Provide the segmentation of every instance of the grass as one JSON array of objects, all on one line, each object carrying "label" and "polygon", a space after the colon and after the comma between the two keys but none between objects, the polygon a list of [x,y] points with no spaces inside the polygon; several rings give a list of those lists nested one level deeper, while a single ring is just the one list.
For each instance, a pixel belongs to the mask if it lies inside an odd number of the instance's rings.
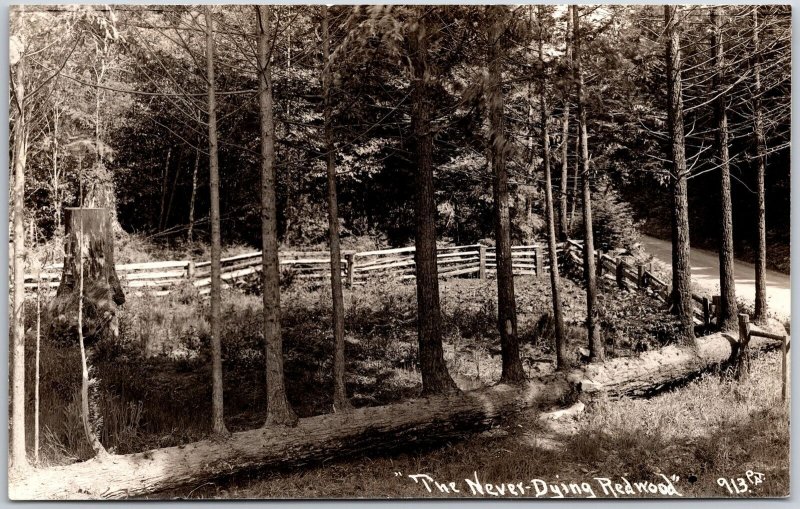
[{"label": "grass", "polygon": [[[779,354],[773,353],[754,360],[750,378],[739,384],[719,372],[707,374],[684,387],[649,399],[598,400],[590,403],[583,415],[548,430],[532,411],[504,422],[500,432],[467,437],[462,441],[396,455],[371,455],[353,460],[335,461],[311,468],[255,472],[200,486],[190,486],[161,496],[180,498],[325,498],[355,497],[378,498],[474,496],[464,479],[478,477],[485,483],[523,483],[530,486],[534,478],[550,483],[589,483],[597,497],[609,497],[594,478],[609,478],[619,483],[622,476],[631,482],[661,482],[660,474],[679,476],[673,486],[685,497],[725,497],[731,495],[718,482],[718,478],[745,478],[747,469],[765,474],[764,481],[739,496],[782,497],[789,494],[789,409],[780,399]],[[407,476],[424,473],[441,483],[455,482],[461,493],[430,492]]]},{"label": "grass", "polygon": [[[191,442],[209,435],[208,421],[197,417],[210,414],[210,331],[207,302],[188,288],[167,297],[132,296],[119,312],[120,340],[102,342],[94,345],[91,360],[98,383],[97,400],[104,421],[102,443],[120,454]],[[418,395],[422,387],[417,358],[415,285],[409,283],[375,281],[346,292],[346,346],[348,395],[355,406],[381,405]],[[324,285],[294,283],[282,291],[282,325],[288,398],[301,418],[331,411],[332,336],[329,325],[330,293]],[[496,329],[496,285],[493,280],[457,279],[441,283],[445,359],[452,375],[462,389],[472,389],[500,380],[499,336]],[[237,431],[260,426],[265,418],[261,302],[261,296],[232,290],[224,292],[222,315],[225,409],[228,428]],[[80,360],[76,345],[43,342],[41,383],[42,463],[63,464],[90,458],[92,452],[83,438],[79,412]],[[618,292],[609,281],[602,286],[601,320],[611,356],[660,345],[658,330],[669,331],[669,322],[657,313],[657,304],[632,293]],[[548,279],[517,278],[519,333],[523,362],[529,376],[553,370],[554,350]],[[583,290],[566,279],[563,286],[565,320],[573,359],[578,359],[577,349],[585,344]],[[33,337],[28,337],[28,398],[33,399]],[[29,331],[35,317],[29,316]]]},{"label": "grass", "polygon": [[[497,439],[479,436],[431,450],[331,464],[320,470],[268,473],[197,489],[191,496],[424,496],[419,486],[388,479],[396,462],[404,471],[433,471],[443,478],[463,479],[465,465],[473,465],[487,479],[573,474],[579,478],[607,465],[613,456],[602,451],[618,451],[621,473],[652,474],[647,463],[629,464],[638,458],[660,458],[692,433],[683,433],[678,441],[663,432],[669,427],[713,432],[707,422],[669,422],[705,401],[718,401],[722,385],[711,378],[699,382],[708,395],[687,401],[676,395],[670,405],[643,406],[650,401],[670,401],[663,399],[595,403],[579,423],[580,432],[557,437],[559,443],[568,443],[567,453],[538,447],[554,441],[553,432],[538,424],[534,415],[524,415],[504,426],[508,436]],[[93,376],[99,380],[96,400],[103,420],[101,442],[119,454],[188,443],[208,436],[211,392],[208,304],[188,287],[165,298],[133,296],[119,312],[120,341],[95,344],[92,355]],[[354,406],[382,405],[418,395],[422,386],[417,364],[416,304],[414,283],[375,281],[346,292],[346,388]],[[329,325],[330,293],[325,285],[296,281],[282,289],[282,326],[288,399],[301,418],[329,412],[332,405],[332,336]],[[441,283],[445,361],[455,381],[464,391],[497,382],[500,376],[499,336],[496,330],[496,285],[494,280],[456,279]],[[231,289],[223,294],[222,331],[226,424],[232,432],[262,426],[265,416],[261,305],[261,295]],[[41,405],[41,465],[59,465],[87,459],[93,454],[83,435],[79,411],[80,361],[77,347],[45,341],[42,348]],[[670,342],[676,322],[660,310],[660,303],[636,291],[620,291],[612,280],[600,280],[599,317],[609,356],[626,356]],[[516,278],[520,347],[526,372],[531,376],[553,370],[554,354],[549,279]],[[565,277],[562,292],[570,358],[578,359],[578,349],[586,344],[584,289]],[[749,418],[773,420],[781,415],[737,413],[735,421],[719,422],[717,442],[731,439],[726,433],[764,433],[765,429],[750,429]],[[714,457],[715,448],[705,435],[686,447],[714,468],[728,460]],[[728,389],[714,415],[723,418],[730,399],[755,400],[759,387],[750,392]],[[386,477],[370,481],[373,463],[389,469]],[[772,437],[777,451],[786,437],[776,428]],[[33,360],[33,338],[28,338],[28,363]],[[30,376],[26,386],[32,401],[33,381]],[[651,429],[640,422],[652,423],[655,415],[660,421]],[[342,475],[350,480],[345,484],[333,480]],[[279,491],[286,478],[290,489]],[[524,454],[511,454],[523,446]]]}]

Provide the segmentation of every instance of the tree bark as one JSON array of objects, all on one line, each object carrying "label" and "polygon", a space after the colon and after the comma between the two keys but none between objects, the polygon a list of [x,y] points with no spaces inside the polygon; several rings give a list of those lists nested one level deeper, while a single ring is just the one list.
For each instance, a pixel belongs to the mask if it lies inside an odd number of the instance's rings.
[{"label": "tree bark", "polygon": [[115,270],[113,241],[114,237],[110,211],[106,208],[65,208],[64,213],[65,239],[63,271],[56,295],[49,307],[50,321],[50,337],[62,341],[77,341],[80,349],[82,373],[81,396],[81,417],[86,437],[96,454],[103,456],[106,452],[99,439],[101,418],[97,404],[97,380],[91,377],[92,372],[90,347],[99,341],[109,339],[113,341],[118,338],[117,307],[126,301]]},{"label": "tree bark", "polygon": [[721,25],[722,21],[718,11],[719,7],[713,6],[710,12],[710,21],[712,25],[711,45],[713,53],[714,76],[712,94],[718,94],[714,109],[716,127],[715,134],[716,164],[720,166],[721,184],[720,192],[721,200],[721,222],[719,255],[720,265],[720,309],[718,315],[718,325],[723,330],[730,330],[737,327],[738,308],[736,298],[734,275],[734,257],[730,168],[729,155],[729,135],[727,114],[726,95],[723,91],[725,68]]},{"label": "tree bark", "polygon": [[161,196],[160,205],[159,222],[158,227],[159,231],[163,230],[164,224],[164,220],[166,200],[167,186],[168,178],[169,164],[171,157],[172,148],[171,145],[168,149],[167,156],[164,164],[164,168],[162,172],[162,177]]},{"label": "tree bark", "polygon": [[323,78],[324,118],[324,131],[326,154],[328,193],[329,236],[332,300],[332,321],[334,336],[333,380],[333,401],[334,411],[349,411],[352,407],[347,397],[345,382],[345,352],[344,309],[341,268],[341,255],[339,229],[337,190],[333,129],[331,121],[332,111],[331,89],[332,77],[332,64],[330,52],[329,17],[328,6],[322,5],[322,12]]},{"label": "tree bark", "polygon": [[169,225],[169,221],[170,217],[175,194],[179,179],[181,171],[181,167],[183,162],[184,151],[182,147],[178,154],[177,162],[169,197],[167,204],[166,211],[164,219],[164,228],[167,228]]},{"label": "tree bark", "polygon": [[765,209],[765,187],[766,145],[761,98],[762,89],[760,76],[761,72],[761,55],[759,35],[758,12],[758,6],[752,6],[752,36],[753,54],[751,60],[751,65],[753,69],[753,87],[752,106],[754,114],[754,134],[756,147],[757,183],[757,247],[755,269],[755,280],[756,284],[754,321],[763,321],[767,316],[768,308],[766,294],[766,238]]},{"label": "tree bark", "polygon": [[560,289],[560,283],[556,245],[555,215],[552,188],[550,160],[550,142],[548,128],[549,115],[547,110],[546,91],[546,76],[545,63],[543,57],[543,43],[544,35],[543,30],[544,6],[540,5],[538,9],[539,17],[539,30],[538,47],[540,64],[545,74],[540,83],[540,113],[542,137],[543,164],[545,185],[546,217],[548,233],[548,250],[550,266],[551,294],[555,334],[556,368],[563,371],[568,365]]},{"label": "tree bark", "polygon": [[[195,150],[195,158],[192,179],[192,186],[189,211],[188,227],[187,236],[187,240],[189,243],[193,243],[193,233],[195,221],[195,205],[197,188],[198,178],[198,173],[200,158],[200,152],[197,147]],[[199,146],[199,139],[198,144]]]},{"label": "tree bark", "polygon": [[[645,353],[637,358],[610,359],[605,363],[531,380],[521,387],[500,385],[459,394],[451,393],[406,401],[386,406],[358,408],[351,414],[330,414],[301,419],[296,428],[264,428],[234,433],[228,441],[207,440],[179,446],[114,457],[104,461],[97,459],[65,466],[41,469],[26,475],[12,476],[9,480],[9,497],[14,500],[93,499],[120,499],[140,496],[189,484],[197,484],[247,470],[282,467],[323,461],[333,457],[407,448],[408,444],[437,443],[487,429],[519,410],[561,404],[586,394],[603,394],[611,398],[648,395],[691,378],[701,372],[727,365],[732,359],[734,343],[718,333],[702,339],[696,349],[672,346]],[[778,342],[754,337],[750,344],[751,352],[774,350]]]},{"label": "tree bark", "polygon": [[[559,237],[563,242],[568,238],[569,234],[567,214],[568,180],[568,151],[569,129],[570,104],[569,101],[569,88],[565,92],[565,97],[563,105],[563,112],[561,150],[561,182],[559,192]],[[567,24],[565,36],[565,57],[567,65],[571,65],[570,23],[570,16],[567,16],[566,22]]]},{"label": "tree bark", "polygon": [[502,87],[502,62],[501,41],[504,28],[504,6],[493,5],[488,8],[492,17],[489,33],[487,62],[488,74],[486,87],[490,126],[489,142],[494,179],[493,184],[497,278],[498,292],[498,328],[501,340],[502,370],[501,380],[510,383],[521,382],[525,377],[520,358],[517,331],[517,322],[511,252],[509,197],[506,158],[507,151],[503,113],[504,105]]},{"label": "tree bark", "polygon": [[[77,236],[77,248],[73,243],[73,249],[77,250],[78,284],[77,295],[78,299],[77,310],[77,330],[82,370],[81,399],[81,416],[85,434],[87,439],[97,456],[104,456],[106,452],[99,439],[99,430],[101,419],[97,406],[97,393],[93,390],[93,400],[90,404],[90,384],[96,390],[97,380],[90,380],[90,369],[83,329],[83,325],[85,290],[85,259],[87,252],[92,247],[87,244],[87,235],[85,227],[85,221],[87,214],[82,210],[75,214],[77,221],[70,223],[71,230],[69,234]],[[107,223],[108,214],[106,212],[104,219],[101,223],[106,231],[106,235],[99,235],[100,238],[107,237],[111,230]],[[89,253],[94,261],[98,261],[96,253]],[[112,258],[111,270],[114,270]]]},{"label": "tree bark", "polygon": [[681,333],[679,341],[685,345],[694,341],[694,331],[691,291],[689,220],[688,215],[688,174],[685,153],[681,75],[680,25],[677,19],[678,6],[664,6],[665,19],[666,61],[668,98],[667,119],[669,135],[669,156],[673,190],[672,263],[673,284],[672,297],[674,308],[680,319]]},{"label": "tree bark", "polygon": [[212,384],[212,428],[214,432],[223,435],[228,433],[224,420],[221,335],[221,236],[220,213],[218,147],[216,117],[216,94],[214,60],[215,56],[214,23],[211,5],[206,5],[203,10],[206,23],[206,56],[208,91],[207,107],[208,111],[209,175],[211,235],[211,287],[210,291],[211,309]]},{"label": "tree bark", "polygon": [[51,186],[53,191],[52,200],[52,204],[54,217],[55,231],[58,232],[61,227],[61,201],[59,193],[60,185],[60,175],[58,163],[59,141],[58,143],[59,129],[58,130],[60,113],[57,103],[53,109],[53,136],[52,159],[52,171]]},{"label": "tree bark", "polygon": [[577,191],[580,178],[579,172],[580,166],[580,159],[579,155],[580,147],[580,138],[579,133],[576,133],[575,144],[575,162],[573,172],[573,182],[571,194],[571,203],[568,230],[571,232],[574,222],[577,201]]},{"label": "tree bark", "polygon": [[416,285],[417,289],[419,361],[424,394],[433,394],[454,391],[456,386],[449,373],[444,359],[441,329],[441,318],[437,258],[436,210],[433,176],[433,139],[431,131],[430,113],[433,107],[430,97],[430,72],[428,68],[428,26],[421,7],[415,7],[417,28],[409,37],[409,55],[411,63],[412,111],[412,123],[417,167],[415,187],[416,191],[415,221],[416,225],[415,240]]},{"label": "tree bark", "polygon": [[586,283],[587,318],[586,324],[589,342],[590,360],[595,361],[602,361],[605,356],[604,347],[597,322],[597,313],[595,309],[597,293],[593,238],[590,179],[588,153],[587,122],[583,82],[580,26],[578,6],[571,6],[573,21],[573,64],[577,103],[577,110],[580,148],[578,154],[581,166],[582,200],[584,231],[584,275]]},{"label": "tree bark", "polygon": [[[49,305],[50,325],[49,337],[75,342],[78,338],[78,330],[84,337],[88,346],[102,339],[116,335],[116,307],[126,303],[124,293],[115,270],[113,241],[114,237],[110,211],[104,208],[64,208],[65,239],[63,271],[55,297]],[[82,326],[78,327],[77,318],[81,318]],[[80,305],[84,307],[83,312],[79,312]],[[84,280],[81,288],[81,273]]]},{"label": "tree bark", "polygon": [[13,127],[13,171],[14,177],[12,193],[13,207],[12,227],[13,231],[13,291],[11,315],[11,410],[10,421],[11,427],[9,457],[9,468],[23,470],[28,466],[25,437],[25,320],[24,309],[25,291],[24,287],[25,273],[24,206],[25,199],[24,192],[27,149],[27,129],[24,98],[25,57],[22,53],[13,73],[14,110],[16,114]]},{"label": "tree bark", "polygon": [[264,329],[267,399],[267,416],[265,427],[272,424],[293,426],[297,423],[297,416],[291,408],[286,397],[283,362],[283,350],[280,321],[280,279],[278,254],[276,186],[277,178],[275,163],[274,138],[273,101],[271,83],[271,57],[269,49],[275,33],[272,29],[272,5],[255,6],[258,36],[258,50],[259,101],[261,148],[261,197],[262,219],[262,276],[264,316]]}]

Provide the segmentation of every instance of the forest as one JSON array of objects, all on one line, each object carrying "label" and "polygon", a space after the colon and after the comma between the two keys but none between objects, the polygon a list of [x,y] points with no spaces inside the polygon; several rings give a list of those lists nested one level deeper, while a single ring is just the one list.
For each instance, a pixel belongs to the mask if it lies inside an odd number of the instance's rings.
[{"label": "forest", "polygon": [[[70,5],[13,7],[10,11],[9,481],[12,499],[163,497],[267,498],[428,496],[421,484],[389,479],[394,465],[428,464],[440,477],[469,475],[474,456],[494,475],[625,474],[655,482],[667,466],[687,476],[697,463],[711,474],[684,489],[691,496],[731,496],[714,477],[741,475],[746,467],[774,471],[759,496],[788,495],[787,359],[789,319],[777,294],[789,274],[791,74],[791,10],[789,6],[481,5]],[[522,435],[545,460],[492,458],[491,447],[508,447]],[[366,453],[388,476],[360,489],[336,486],[331,479],[363,477]],[[716,257],[711,285],[698,280],[693,257],[699,248]],[[727,455],[711,454],[745,431],[763,439]],[[714,432],[703,436],[696,408],[710,400]],[[669,244],[668,258],[647,250],[659,239]],[[310,475],[323,487],[317,492],[303,487]],[[658,426],[644,425],[648,415],[661,415]],[[681,452],[663,454],[677,440]]]}]

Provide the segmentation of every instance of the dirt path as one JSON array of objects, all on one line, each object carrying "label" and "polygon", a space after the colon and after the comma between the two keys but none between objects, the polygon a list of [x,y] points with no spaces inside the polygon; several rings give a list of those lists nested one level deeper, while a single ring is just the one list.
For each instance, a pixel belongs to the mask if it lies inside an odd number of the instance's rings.
[{"label": "dirt path", "polygon": [[[718,294],[719,290],[719,262],[718,253],[692,247],[690,258],[692,277],[694,282],[711,292]],[[790,279],[789,275],[767,269],[766,277],[768,308],[770,313],[781,319],[788,319],[791,314],[791,300]],[[750,304],[754,303],[755,295],[755,270],[753,264],[736,260],[734,271],[736,286],[737,298]],[[666,265],[671,267],[671,242],[642,235],[641,240],[642,246],[659,261]]]}]

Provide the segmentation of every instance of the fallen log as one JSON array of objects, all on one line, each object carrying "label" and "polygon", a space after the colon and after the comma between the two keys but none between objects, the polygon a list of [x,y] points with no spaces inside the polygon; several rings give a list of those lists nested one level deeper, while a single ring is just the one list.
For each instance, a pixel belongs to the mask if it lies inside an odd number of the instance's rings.
[{"label": "fallen log", "polygon": [[[201,441],[181,446],[153,450],[135,454],[111,456],[65,466],[32,470],[9,476],[9,497],[14,500],[89,499],[115,499],[139,496],[258,468],[306,464],[339,457],[441,440],[487,429],[509,415],[522,409],[570,403],[581,393],[603,392],[612,397],[644,394],[730,360],[733,350],[731,340],[719,333],[699,340],[697,348],[668,347],[633,358],[621,358],[559,374],[533,379],[518,387],[499,385],[474,391],[421,398],[390,405],[357,409],[350,413],[329,414],[302,419],[295,428],[273,427],[234,433],[229,439]],[[778,343],[755,336],[750,343],[751,352],[775,348]]]}]

